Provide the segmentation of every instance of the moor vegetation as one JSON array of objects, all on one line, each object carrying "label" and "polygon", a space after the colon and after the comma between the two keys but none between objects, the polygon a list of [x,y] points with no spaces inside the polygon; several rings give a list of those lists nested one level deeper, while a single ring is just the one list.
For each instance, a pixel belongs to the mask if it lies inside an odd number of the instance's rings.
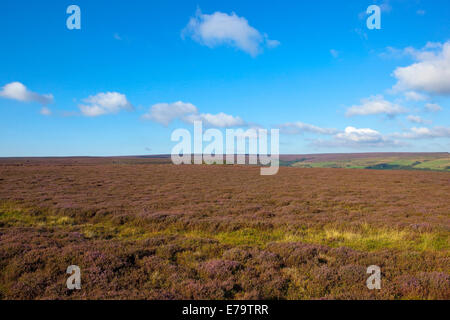
[{"label": "moor vegetation", "polygon": [[286,155],[281,157],[281,162],[288,166],[307,168],[342,168],[365,169],[390,170],[424,170],[445,171],[450,172],[450,154],[445,152],[439,153],[375,153],[343,154],[324,154],[314,155],[290,156]]},{"label": "moor vegetation", "polygon": [[[64,159],[0,159],[0,299],[450,299],[450,173],[430,171],[372,170],[282,167],[276,176],[261,176],[259,167],[230,165],[172,165],[159,158],[68,158]],[[81,267],[82,289],[71,291],[66,288],[66,267],[73,264]],[[368,290],[366,268],[371,265],[379,265],[382,272],[381,290]]]}]

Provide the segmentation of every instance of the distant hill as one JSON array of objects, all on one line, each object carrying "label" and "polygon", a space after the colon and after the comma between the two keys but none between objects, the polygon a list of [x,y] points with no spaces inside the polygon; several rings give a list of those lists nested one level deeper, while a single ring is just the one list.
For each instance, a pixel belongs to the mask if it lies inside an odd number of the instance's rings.
[{"label": "distant hill", "polygon": [[280,156],[281,164],[287,166],[306,168],[355,168],[359,169],[398,170],[427,170],[450,171],[450,153],[441,153],[365,153],[343,154],[322,154],[300,155],[284,155]]},{"label": "distant hill", "polygon": [[[347,153],[325,154],[288,154],[280,155],[280,166],[296,167],[301,168],[336,168],[390,170],[417,170],[450,171],[450,154],[446,152],[439,153]],[[171,156],[166,154],[160,155],[123,156],[113,157],[60,157],[0,158],[0,165],[45,165],[49,163],[53,165],[82,165],[101,164],[108,163],[117,165],[126,164],[171,164]]]}]

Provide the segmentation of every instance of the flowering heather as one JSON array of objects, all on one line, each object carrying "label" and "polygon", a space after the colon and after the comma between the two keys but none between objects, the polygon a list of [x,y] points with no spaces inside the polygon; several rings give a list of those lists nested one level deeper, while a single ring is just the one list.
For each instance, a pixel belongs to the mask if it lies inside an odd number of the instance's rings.
[{"label": "flowering heather", "polygon": [[[426,171],[394,171],[282,167],[276,176],[260,176],[259,168],[250,166],[190,165],[176,166],[153,159],[111,158],[95,159],[82,158],[62,159],[0,159],[0,299],[450,299],[450,261],[449,248],[450,220],[450,173]],[[66,269],[71,264],[81,268],[82,290],[66,289]],[[376,264],[382,271],[381,290],[369,290],[366,286],[366,268]]]}]

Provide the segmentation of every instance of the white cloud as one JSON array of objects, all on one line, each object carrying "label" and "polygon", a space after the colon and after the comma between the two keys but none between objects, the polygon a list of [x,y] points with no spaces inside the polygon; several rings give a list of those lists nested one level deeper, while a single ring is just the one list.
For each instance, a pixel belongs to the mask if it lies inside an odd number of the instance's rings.
[{"label": "white cloud", "polygon": [[407,145],[406,143],[390,138],[390,137],[370,128],[358,128],[351,126],[347,126],[344,131],[333,129],[323,128],[313,125],[300,122],[296,122],[292,123],[286,123],[279,126],[281,134],[301,134],[306,132],[325,135],[330,135],[331,139],[316,139],[312,141],[311,145],[316,147],[335,148],[333,147],[356,148],[363,148],[398,147]]},{"label": "white cloud", "polygon": [[338,131],[335,129],[331,129],[318,127],[313,125],[300,122],[295,122],[293,123],[286,123],[279,126],[281,133],[288,134],[301,134],[305,132],[329,135],[335,134]]},{"label": "white cloud", "polygon": [[340,133],[338,133],[335,137],[338,139],[347,141],[358,142],[379,142],[382,136],[379,132],[369,128],[364,128],[358,129],[354,127],[348,126],[350,127],[346,127],[344,132]]},{"label": "white cloud", "polygon": [[439,138],[450,138],[450,128],[441,126],[437,126],[432,128],[422,127],[412,127],[409,131],[402,133],[395,133],[391,135],[394,137],[408,139],[416,139]]},{"label": "white cloud", "polygon": [[425,110],[431,112],[437,112],[442,110],[442,107],[440,105],[433,103],[427,103],[425,106]]},{"label": "white cloud", "polygon": [[236,47],[253,56],[261,52],[264,46],[270,47],[274,47],[280,44],[278,40],[270,40],[266,34],[262,34],[256,29],[249,25],[247,20],[243,17],[237,16],[234,12],[230,15],[220,12],[216,12],[212,14],[204,14],[198,9],[195,16],[191,18],[188,24],[182,32],[182,36],[188,35],[201,44],[212,48],[224,44]]},{"label": "white cloud", "polygon": [[5,85],[0,91],[0,97],[19,101],[24,102],[36,102],[44,105],[49,104],[53,102],[53,94],[39,94],[28,90],[26,86],[19,82],[13,82]]},{"label": "white cloud", "polygon": [[205,114],[193,114],[185,116],[182,120],[189,123],[193,123],[195,121],[202,121],[203,125],[209,127],[215,127],[224,128],[229,127],[242,126],[246,125],[244,121],[239,117],[232,116],[222,112],[215,115],[207,113]]},{"label": "white cloud", "polygon": [[80,104],[79,107],[83,115],[91,117],[103,115],[108,114],[115,114],[123,110],[133,110],[133,106],[131,104],[127,99],[125,95],[117,92],[109,92],[105,93],[99,93],[93,96],[90,96],[82,101],[87,104]]},{"label": "white cloud", "polygon": [[401,58],[405,56],[405,52],[402,50],[389,46],[388,46],[380,53],[379,54],[380,57],[387,59],[397,59]]},{"label": "white cloud", "polygon": [[173,103],[160,103],[153,105],[150,109],[148,113],[143,115],[142,118],[147,120],[151,120],[166,126],[175,119],[184,117],[187,114],[194,114],[198,112],[197,107],[190,103],[185,103],[181,101],[178,101]]},{"label": "white cloud", "polygon": [[388,46],[384,51],[378,55],[383,58],[394,59],[399,59],[408,57],[417,60],[424,60],[433,58],[437,54],[439,53],[443,46],[443,44],[438,42],[427,42],[425,46],[419,49],[410,46],[402,49],[400,49]]},{"label": "white cloud", "polygon": [[337,50],[333,49],[332,50],[331,48],[330,53],[334,58],[338,58],[339,54],[339,52]]},{"label": "white cloud", "polygon": [[265,32],[264,36],[265,42],[268,48],[274,48],[280,45],[281,43],[281,42],[277,40],[273,40],[269,39],[267,34]]},{"label": "white cloud", "polygon": [[413,123],[424,124],[428,124],[432,122],[429,120],[422,119],[420,116],[410,115],[407,118],[407,120]]},{"label": "white cloud", "polygon": [[240,117],[229,115],[222,112],[217,114],[203,113],[199,113],[197,107],[193,104],[180,101],[172,103],[159,103],[154,105],[150,108],[149,112],[143,115],[142,119],[154,121],[165,126],[169,125],[174,120],[178,119],[184,122],[192,124],[195,121],[202,121],[204,126],[225,128],[226,127],[242,126],[247,125]]},{"label": "white cloud", "polygon": [[404,93],[404,95],[407,101],[424,101],[428,98],[425,95],[418,93],[414,91],[408,91]]},{"label": "white cloud", "polygon": [[368,128],[357,128],[349,126],[345,128],[344,132],[340,132],[333,136],[333,140],[317,140],[313,142],[313,145],[320,147],[339,147],[362,148],[385,147],[394,146],[398,146],[402,145],[400,142],[390,139],[384,136],[379,132],[375,130]]},{"label": "white cloud", "polygon": [[445,95],[450,94],[450,40],[444,44],[429,42],[425,47],[420,50],[416,50],[412,48],[407,48],[403,50],[415,58],[418,62],[406,67],[399,67],[394,70],[393,74],[398,81],[394,88],[398,90],[414,90],[421,91],[433,94],[441,94]]},{"label": "white cloud", "polygon": [[384,99],[383,95],[377,95],[361,100],[361,105],[355,105],[348,108],[346,115],[349,116],[362,115],[385,114],[389,116],[394,116],[398,114],[404,113],[408,111],[407,109],[397,104],[388,101]]},{"label": "white cloud", "polygon": [[52,114],[51,110],[49,108],[44,106],[44,107],[41,108],[40,113],[41,115],[48,116]]}]

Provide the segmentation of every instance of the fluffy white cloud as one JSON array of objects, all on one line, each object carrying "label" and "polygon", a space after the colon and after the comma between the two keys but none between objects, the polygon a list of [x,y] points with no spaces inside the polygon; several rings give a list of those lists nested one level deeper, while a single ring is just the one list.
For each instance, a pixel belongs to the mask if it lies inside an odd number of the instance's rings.
[{"label": "fluffy white cloud", "polygon": [[192,17],[182,33],[182,36],[188,35],[198,42],[209,47],[213,47],[224,44],[236,47],[253,56],[261,52],[264,46],[271,47],[277,47],[280,43],[276,40],[270,40],[266,34],[262,34],[256,29],[249,25],[247,20],[243,17],[237,16],[234,12],[230,15],[222,12],[216,12],[212,14],[204,14],[198,9],[194,18]]},{"label": "fluffy white cloud", "polygon": [[414,127],[409,130],[409,131],[402,133],[395,133],[391,135],[398,138],[411,139],[416,139],[439,138],[449,138],[450,136],[450,128],[446,127],[439,126],[431,128],[423,127]]},{"label": "fluffy white cloud", "polygon": [[346,127],[344,132],[340,133],[338,133],[335,137],[340,140],[356,142],[370,142],[368,143],[378,142],[382,139],[382,135],[377,131],[369,128],[363,128],[359,129],[354,127],[348,126],[350,127]]},{"label": "fluffy white cloud", "polygon": [[313,145],[320,147],[338,147],[361,148],[386,147],[395,146],[399,146],[402,144],[400,142],[390,139],[384,136],[379,132],[375,130],[368,128],[357,128],[349,126],[345,128],[344,132],[340,132],[333,136],[333,140],[317,140],[313,142]]},{"label": "fluffy white cloud", "polygon": [[172,103],[159,103],[154,105],[150,108],[149,112],[143,115],[142,119],[154,121],[165,126],[169,125],[173,120],[178,119],[184,122],[192,124],[195,121],[202,121],[203,125],[209,127],[217,127],[222,128],[247,125],[241,118],[226,114],[222,112],[217,114],[203,113],[199,113],[197,107],[193,104],[180,101]]},{"label": "fluffy white cloud", "polygon": [[183,121],[190,123],[192,123],[195,121],[202,121],[203,125],[209,127],[215,127],[224,128],[229,127],[242,126],[246,125],[244,121],[239,117],[232,116],[222,112],[215,115],[207,113],[205,114],[194,114],[188,115],[183,118]]},{"label": "fluffy white cloud", "polygon": [[190,103],[185,103],[181,101],[179,101],[172,103],[160,103],[153,105],[150,109],[148,113],[143,115],[142,118],[147,120],[151,120],[167,126],[169,123],[178,118],[181,118],[188,114],[195,114],[198,112],[197,107]]},{"label": "fluffy white cloud", "polygon": [[424,60],[429,59],[435,56],[443,47],[442,43],[436,42],[427,42],[425,46],[419,49],[412,47],[408,47],[401,49],[396,48],[388,46],[384,51],[380,53],[380,56],[384,58],[400,59],[401,58],[410,57],[416,60]]},{"label": "fluffy white cloud", "polygon": [[323,128],[309,124],[304,123],[300,122],[295,122],[293,123],[286,123],[279,126],[281,133],[288,134],[301,134],[305,132],[329,135],[335,134],[338,130],[334,129]]},{"label": "fluffy white cloud", "polygon": [[407,53],[414,57],[418,62],[406,67],[397,67],[393,73],[398,81],[394,88],[400,90],[416,90],[434,94],[441,94],[445,95],[450,94],[450,40],[444,44],[436,43],[428,43],[425,47],[420,50],[416,50],[412,48],[405,49]]},{"label": "fluffy white cloud", "polygon": [[392,139],[390,135],[385,135],[371,128],[357,128],[352,126],[348,126],[342,131],[334,129],[323,128],[313,125],[300,122],[296,122],[292,123],[286,123],[279,126],[281,134],[301,134],[307,132],[325,135],[330,135],[331,139],[316,139],[312,141],[311,145],[317,147],[333,148],[333,147],[356,148],[363,148],[398,147],[405,146],[407,143]]},{"label": "fluffy white cloud", "polygon": [[267,34],[265,33],[264,35],[265,43],[268,48],[274,48],[280,45],[281,44],[280,41],[276,40],[273,40],[269,39]]},{"label": "fluffy white cloud", "polygon": [[440,105],[433,103],[427,103],[425,106],[425,110],[431,112],[437,112],[442,110],[442,107]]},{"label": "fluffy white cloud", "polygon": [[428,124],[432,122],[429,120],[422,119],[420,116],[410,115],[407,118],[407,120],[414,123],[423,124]]},{"label": "fluffy white cloud", "polygon": [[363,115],[384,114],[390,116],[394,116],[398,114],[405,113],[409,110],[397,104],[388,101],[384,99],[383,95],[375,95],[377,96],[372,96],[368,98],[361,100],[361,104],[352,106],[348,109],[346,115],[348,116]]},{"label": "fluffy white cloud", "polygon": [[117,92],[109,92],[105,93],[99,93],[93,96],[90,96],[82,101],[86,104],[80,104],[79,107],[83,115],[91,117],[103,115],[108,114],[115,114],[122,110],[133,110],[133,106],[131,104],[127,99],[125,95]]},{"label": "fluffy white cloud", "polygon": [[26,86],[19,82],[13,82],[5,85],[0,91],[0,97],[11,99],[23,102],[36,102],[44,105],[49,104],[53,102],[53,95],[49,94],[39,94],[28,90]]}]

